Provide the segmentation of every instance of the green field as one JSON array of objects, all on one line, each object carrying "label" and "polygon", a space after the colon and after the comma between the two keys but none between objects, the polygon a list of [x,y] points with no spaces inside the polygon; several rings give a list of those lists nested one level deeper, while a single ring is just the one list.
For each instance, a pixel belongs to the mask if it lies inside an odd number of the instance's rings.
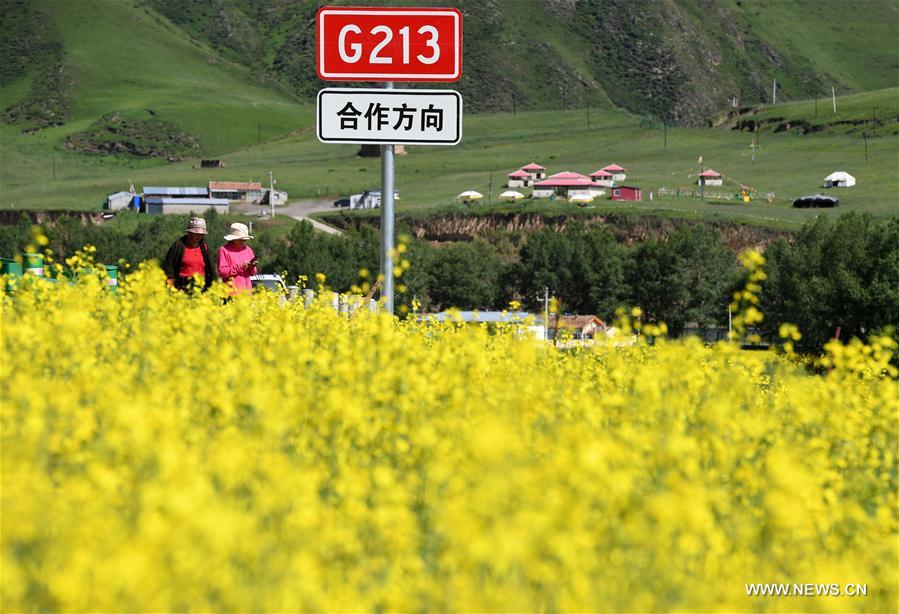
[{"label": "green field", "polygon": [[[613,161],[628,168],[628,182],[645,191],[643,203],[613,204],[595,200],[596,211],[612,208],[635,208],[701,217],[721,217],[763,224],[797,223],[815,216],[821,211],[792,209],[792,198],[820,191],[824,176],[835,170],[845,170],[857,177],[857,187],[830,191],[840,197],[842,205],[826,214],[853,211],[882,215],[896,214],[899,189],[899,138],[884,131],[868,140],[868,161],[862,137],[851,133],[825,134],[760,133],[756,161],[752,163],[752,135],[723,128],[709,129],[667,128],[667,149],[662,128],[642,126],[640,120],[620,111],[591,111],[590,129],[586,128],[586,111],[481,114],[465,118],[463,143],[454,147],[408,147],[408,154],[397,158],[397,186],[401,194],[400,209],[461,210],[454,197],[467,188],[496,196],[503,190],[506,174],[533,160],[543,164],[551,173],[569,169],[587,174]],[[211,180],[265,180],[270,169],[294,199],[327,195],[343,195],[380,185],[380,160],[358,158],[356,145],[319,144],[311,130],[309,109],[298,109],[297,133],[284,135],[219,156],[227,163],[225,169],[199,169],[195,160],[171,165],[147,162],[129,162],[109,157],[89,157],[54,148],[55,172],[43,152],[53,141],[52,129],[35,136],[21,136],[4,127],[1,207],[98,209],[107,193],[142,185],[202,185]],[[772,204],[758,199],[748,204],[714,204],[694,198],[658,197],[659,188],[694,190],[701,155],[706,168],[714,168],[731,180],[753,186],[760,194],[774,193]],[[735,193],[736,183],[707,191]],[[539,201],[526,207],[540,210],[557,204]]]},{"label": "green field", "polygon": [[[281,87],[192,39],[155,12],[127,2],[57,2],[42,0],[36,3],[51,15],[65,47],[72,80],[72,118],[64,125],[24,135],[21,125],[0,124],[0,209],[59,209],[100,210],[108,193],[151,185],[201,186],[212,180],[267,181],[270,170],[292,199],[342,196],[380,185],[380,160],[357,157],[358,146],[322,144],[314,137],[314,104],[296,100]],[[581,210],[586,211],[633,210],[685,217],[734,219],[760,225],[793,226],[822,212],[791,208],[793,198],[821,191],[822,179],[832,171],[845,170],[857,177],[857,187],[830,191],[841,198],[841,206],[824,214],[858,211],[880,216],[896,214],[899,189],[899,87],[838,97],[838,114],[833,115],[828,98],[819,98],[816,118],[813,99],[757,108],[740,118],[768,122],[758,134],[759,144],[753,163],[753,134],[730,129],[733,119],[715,128],[663,128],[659,123],[602,105],[589,110],[507,112],[465,115],[463,143],[454,147],[409,147],[407,155],[397,158],[397,186],[401,194],[399,211],[442,212],[463,209],[454,196],[471,188],[494,198],[504,189],[506,174],[533,160],[545,165],[549,173],[571,170],[588,174],[614,161],[628,168],[626,183],[643,188],[644,202],[619,204],[600,199],[582,210],[556,201],[526,202],[515,207],[530,211]],[[169,164],[160,160],[74,153],[63,146],[68,136],[86,129],[109,112],[129,119],[162,121],[194,136],[200,145],[196,159]],[[696,197],[660,195],[660,191],[688,193],[695,190],[700,155],[706,167],[722,172],[729,181],[722,189],[710,188],[705,202]],[[749,204],[714,204],[719,195],[734,195],[740,183],[752,186],[758,195],[772,195],[772,203],[758,197]],[[28,94],[28,79],[21,79],[2,89],[2,107],[7,108]],[[816,123],[815,132],[774,131],[777,121]],[[224,169],[199,169],[199,157],[224,159]],[[551,28],[550,43],[563,52],[563,32]],[[878,125],[832,123],[866,121],[876,114]],[[478,209],[504,208],[496,202],[483,202]],[[867,133],[867,159],[862,131]]]}]

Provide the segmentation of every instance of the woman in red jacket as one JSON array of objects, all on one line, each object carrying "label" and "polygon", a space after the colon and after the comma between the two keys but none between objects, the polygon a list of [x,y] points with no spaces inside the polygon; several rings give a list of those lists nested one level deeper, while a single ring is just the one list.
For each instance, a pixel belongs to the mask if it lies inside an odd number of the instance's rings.
[{"label": "woman in red jacket", "polygon": [[184,291],[192,291],[195,286],[195,275],[202,279],[202,291],[206,291],[215,278],[215,271],[210,258],[208,246],[204,240],[207,233],[206,223],[203,218],[190,218],[186,234],[175,241],[168,250],[163,263],[163,268],[167,277],[169,285]]}]

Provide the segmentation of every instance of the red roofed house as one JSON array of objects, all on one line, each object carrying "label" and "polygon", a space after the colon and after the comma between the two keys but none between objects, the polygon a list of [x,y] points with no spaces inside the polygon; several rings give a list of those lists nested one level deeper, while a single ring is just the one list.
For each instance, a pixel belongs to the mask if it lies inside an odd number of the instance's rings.
[{"label": "red roofed house", "polygon": [[614,163],[604,167],[601,170],[608,172],[612,174],[612,179],[617,182],[625,181],[626,177],[625,173],[626,169]]},{"label": "red roofed house", "polygon": [[264,196],[266,191],[259,182],[229,182],[225,181],[215,182],[209,182],[209,196],[213,198],[222,198],[234,201],[257,204],[262,202]]},{"label": "red roofed house", "polygon": [[614,182],[612,173],[602,169],[596,171],[590,175],[591,178],[596,184],[608,187],[612,186]]},{"label": "red roofed house", "polygon": [[594,315],[562,315],[552,314],[549,320],[548,337],[555,340],[557,328],[559,338],[566,336],[576,340],[593,339],[597,332],[604,332],[606,328],[605,324],[601,319]]},{"label": "red roofed house", "polygon": [[629,186],[616,186],[611,189],[612,193],[611,200],[616,201],[642,201],[642,192],[640,188]]},{"label": "red roofed house", "polygon": [[698,185],[710,185],[721,186],[723,182],[722,175],[712,169],[708,169],[699,174]]},{"label": "red roofed house", "polygon": [[546,176],[545,168],[538,164],[533,162],[524,166],[520,169],[531,174],[534,178],[534,180],[543,180]]},{"label": "red roofed house", "polygon": [[566,171],[552,175],[546,179],[535,183],[532,195],[535,198],[547,198],[556,195],[570,197],[578,195],[591,196],[599,196],[605,194],[604,190],[586,176],[575,172]]},{"label": "red roofed house", "polygon": [[507,175],[508,179],[507,183],[507,187],[511,188],[520,187],[528,187],[534,182],[534,176],[530,173],[522,169],[521,169]]}]

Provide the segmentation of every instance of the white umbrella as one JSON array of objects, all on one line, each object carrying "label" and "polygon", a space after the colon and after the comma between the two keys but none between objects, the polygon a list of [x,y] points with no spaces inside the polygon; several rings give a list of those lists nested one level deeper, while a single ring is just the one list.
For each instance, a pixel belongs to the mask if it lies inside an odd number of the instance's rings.
[{"label": "white umbrella", "polygon": [[569,197],[568,200],[569,202],[578,203],[591,203],[594,199],[594,197],[590,195],[578,194]]},{"label": "white umbrella", "polygon": [[482,194],[476,191],[472,190],[466,190],[458,195],[457,198],[461,200],[475,200],[483,198]]},{"label": "white umbrella", "polygon": [[509,190],[500,194],[499,197],[506,200],[513,201],[518,200],[524,198],[524,195],[519,192],[513,190]]}]

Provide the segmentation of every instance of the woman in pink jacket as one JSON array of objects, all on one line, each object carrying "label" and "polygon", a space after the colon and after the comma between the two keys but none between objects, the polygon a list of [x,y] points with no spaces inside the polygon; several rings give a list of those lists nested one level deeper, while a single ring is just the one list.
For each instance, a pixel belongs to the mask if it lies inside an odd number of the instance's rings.
[{"label": "woman in pink jacket", "polygon": [[223,236],[227,243],[218,250],[218,272],[223,281],[232,283],[236,291],[243,291],[252,292],[252,285],[250,277],[257,272],[257,261],[253,250],[247,245],[247,241],[255,237],[249,235],[247,225],[240,223],[232,223],[229,234]]}]

